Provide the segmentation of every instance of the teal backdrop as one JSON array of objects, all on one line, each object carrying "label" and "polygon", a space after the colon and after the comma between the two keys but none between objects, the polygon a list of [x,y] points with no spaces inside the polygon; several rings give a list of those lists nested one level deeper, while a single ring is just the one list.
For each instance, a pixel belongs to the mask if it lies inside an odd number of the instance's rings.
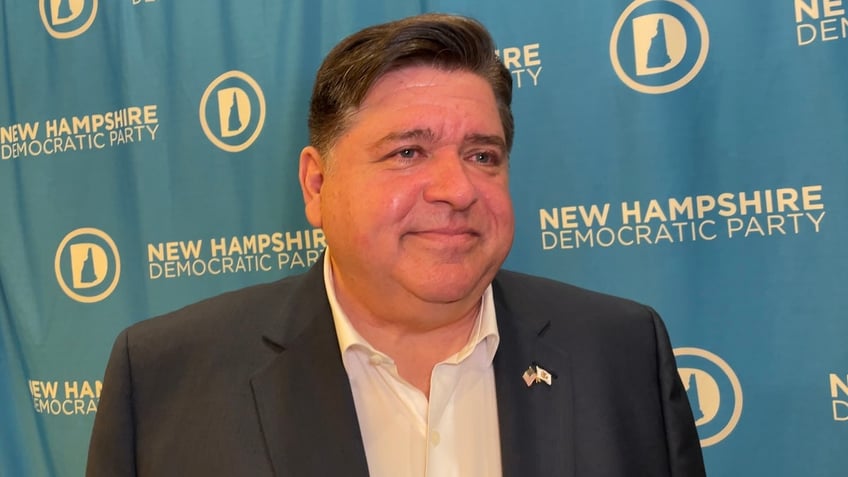
[{"label": "teal backdrop", "polygon": [[0,0],[0,413],[0,476],[81,476],[106,362],[115,335],[126,326],[224,291],[303,272],[322,253],[324,236],[305,221],[296,173],[299,151],[307,142],[306,117],[313,76],[324,54],[340,39],[364,26],[426,11],[471,14],[491,28],[501,58],[513,74],[517,134],[510,164],[518,234],[506,266],[638,300],[654,306],[666,320],[696,417],[709,476],[845,476],[848,445],[848,258],[844,246],[848,236],[848,3],[841,0],[509,0],[239,0]]}]

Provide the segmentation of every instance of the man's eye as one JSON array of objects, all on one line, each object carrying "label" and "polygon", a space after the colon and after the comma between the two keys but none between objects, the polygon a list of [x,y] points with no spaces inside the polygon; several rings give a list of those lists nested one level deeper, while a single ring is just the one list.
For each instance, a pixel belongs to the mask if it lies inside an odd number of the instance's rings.
[{"label": "man's eye", "polygon": [[406,166],[414,164],[423,159],[425,155],[421,148],[413,146],[408,147],[401,147],[393,150],[382,157],[383,160],[392,161],[402,166]]},{"label": "man's eye", "polygon": [[473,154],[471,158],[473,162],[481,164],[493,164],[497,163],[497,157],[493,154],[486,152],[479,152]]}]

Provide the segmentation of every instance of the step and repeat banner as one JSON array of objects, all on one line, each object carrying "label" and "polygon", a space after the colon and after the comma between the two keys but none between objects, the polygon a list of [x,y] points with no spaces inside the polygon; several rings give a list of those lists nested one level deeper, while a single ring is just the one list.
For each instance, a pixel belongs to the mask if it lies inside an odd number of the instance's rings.
[{"label": "step and repeat banner", "polygon": [[302,272],[315,263],[324,247],[323,234],[305,221],[297,178],[297,156],[307,141],[306,117],[313,76],[324,54],[340,39],[366,25],[427,11],[471,14],[491,28],[501,58],[513,75],[517,131],[511,169],[518,234],[507,267],[639,300],[657,308],[667,323],[698,426],[709,476],[844,476],[848,435],[848,252],[848,0],[537,0],[355,0],[108,0],[0,0],[0,393],[0,476],[81,476],[88,442],[103,385],[102,375],[114,337],[125,326],[225,291]]}]

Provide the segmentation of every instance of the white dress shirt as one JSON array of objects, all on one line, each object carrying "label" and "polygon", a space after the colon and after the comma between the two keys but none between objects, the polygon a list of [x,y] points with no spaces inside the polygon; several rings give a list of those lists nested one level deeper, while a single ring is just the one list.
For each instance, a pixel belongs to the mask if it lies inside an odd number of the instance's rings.
[{"label": "white dress shirt", "polygon": [[492,361],[499,342],[491,286],[483,294],[481,309],[467,343],[459,352],[436,365],[431,374],[429,403],[424,394],[401,377],[393,360],[367,342],[354,328],[336,298],[330,259],[327,255],[324,262],[324,278],[343,361],[350,383],[371,477],[496,477],[502,475],[497,404]]}]

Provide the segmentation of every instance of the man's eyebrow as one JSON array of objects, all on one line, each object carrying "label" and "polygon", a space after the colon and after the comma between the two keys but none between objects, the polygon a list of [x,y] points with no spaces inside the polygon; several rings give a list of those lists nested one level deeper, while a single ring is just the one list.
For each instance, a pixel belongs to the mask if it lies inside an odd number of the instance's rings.
[{"label": "man's eyebrow", "polygon": [[506,144],[504,139],[498,135],[479,134],[473,133],[465,136],[463,142],[464,144],[477,145],[486,145],[498,147],[502,151],[506,151]]},{"label": "man's eyebrow", "polygon": [[[377,148],[387,143],[402,141],[414,140],[433,143],[437,141],[437,134],[428,128],[421,128],[402,131],[391,132],[376,141],[373,146]],[[506,144],[504,139],[499,135],[494,135],[475,133],[471,133],[463,137],[462,145],[485,145],[494,146],[506,152]]]},{"label": "man's eyebrow", "polygon": [[415,140],[430,142],[436,141],[436,134],[431,129],[427,128],[417,129],[398,131],[391,132],[376,141],[373,146],[377,148],[387,143],[402,141]]}]

